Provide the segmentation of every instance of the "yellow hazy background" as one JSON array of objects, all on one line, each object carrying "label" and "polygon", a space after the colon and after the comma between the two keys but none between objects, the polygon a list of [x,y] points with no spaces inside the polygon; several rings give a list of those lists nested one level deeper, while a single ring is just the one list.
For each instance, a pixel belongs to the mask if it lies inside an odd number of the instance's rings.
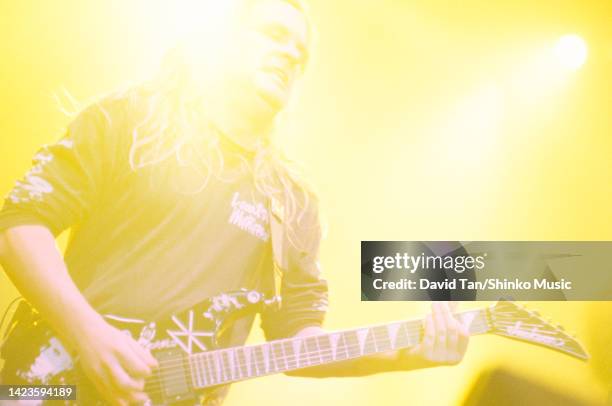
[{"label": "yellow hazy background", "polygon": [[[360,303],[360,240],[612,240],[612,1],[490,1],[310,0],[310,14],[316,33],[310,66],[291,105],[278,122],[278,140],[302,164],[319,191],[328,229],[321,260],[330,286],[330,309],[326,327],[333,329],[421,316],[428,310],[428,303]],[[5,195],[28,167],[36,149],[57,139],[70,119],[59,111],[56,95],[65,106],[64,88],[82,103],[152,75],[163,53],[177,37],[182,16],[197,20],[197,1],[128,0],[124,1],[40,0],[0,1],[0,194]],[[601,404],[606,397],[606,386],[596,378],[596,363],[586,364],[548,350],[491,336],[473,337],[465,360],[459,366],[354,379],[310,379],[273,376],[234,385],[225,404],[235,405],[448,405],[459,404],[483,369],[501,366],[569,394]],[[610,328],[610,303],[554,302],[528,304],[576,333],[597,361],[610,352],[611,341],[592,338]],[[549,56],[557,40],[565,34],[578,34],[589,46],[586,64],[576,71],[566,71]],[[4,273],[0,273],[0,309],[17,294]],[[250,340],[262,340],[259,329]]]}]

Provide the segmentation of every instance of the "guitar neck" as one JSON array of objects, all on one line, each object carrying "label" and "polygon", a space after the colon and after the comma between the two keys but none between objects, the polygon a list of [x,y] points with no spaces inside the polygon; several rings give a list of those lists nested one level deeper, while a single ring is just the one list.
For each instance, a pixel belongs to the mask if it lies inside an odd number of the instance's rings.
[{"label": "guitar neck", "polygon": [[[367,356],[373,354],[413,347],[420,342],[423,330],[422,319],[385,324],[304,337],[297,337],[272,341],[256,345],[223,349],[200,353],[189,356],[186,361],[190,374],[193,388],[198,389],[279,373]],[[457,313],[459,320],[471,320],[469,327],[470,335],[484,334],[490,331],[486,308]]]}]

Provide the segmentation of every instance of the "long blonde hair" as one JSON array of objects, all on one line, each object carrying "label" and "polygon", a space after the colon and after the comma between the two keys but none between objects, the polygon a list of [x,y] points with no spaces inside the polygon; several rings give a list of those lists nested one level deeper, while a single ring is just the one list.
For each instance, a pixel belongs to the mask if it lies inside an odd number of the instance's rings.
[{"label": "long blonde hair", "polygon": [[[213,177],[223,180],[224,156],[221,145],[221,135],[212,122],[206,122],[203,129],[201,113],[202,96],[193,92],[190,83],[192,73],[188,63],[181,53],[181,48],[176,48],[167,54],[158,73],[150,80],[113,96],[127,98],[130,105],[140,112],[131,130],[131,146],[129,152],[129,164],[133,171],[156,167],[175,160],[181,165],[188,165],[195,160],[198,165],[194,167],[202,178],[196,193],[204,191]],[[298,250],[306,250],[305,239],[313,239],[305,233],[317,233],[320,239],[321,230],[318,218],[316,197],[311,186],[306,182],[299,167],[274,145],[272,138],[258,145],[251,160],[243,159],[243,168],[251,172],[256,190],[270,201],[275,200],[282,204],[288,239]],[[185,159],[185,154],[191,154],[189,159]]]}]

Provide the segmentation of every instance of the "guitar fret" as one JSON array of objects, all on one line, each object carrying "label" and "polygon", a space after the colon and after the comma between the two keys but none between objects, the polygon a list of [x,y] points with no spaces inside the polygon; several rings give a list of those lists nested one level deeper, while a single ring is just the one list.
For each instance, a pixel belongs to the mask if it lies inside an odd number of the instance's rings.
[{"label": "guitar fret", "polygon": [[369,339],[372,343],[372,352],[375,353],[379,352],[380,351],[378,345],[379,344],[377,340],[375,328],[369,328],[368,331]]},{"label": "guitar fret", "polygon": [[205,363],[205,358],[203,353],[199,354],[198,358],[197,363],[200,369],[203,383],[207,386],[208,382],[206,375],[206,371],[207,369]]},{"label": "guitar fret", "polygon": [[303,339],[301,338],[297,338],[290,341],[292,344],[292,350],[293,350],[296,367],[296,368],[300,368],[304,366],[300,364],[301,354],[301,348]]},{"label": "guitar fret", "polygon": [[330,344],[331,355],[333,360],[336,360],[337,358],[338,351],[337,350],[339,345],[340,335],[339,333],[332,333],[328,335]]},{"label": "guitar fret", "polygon": [[377,352],[376,341],[373,332],[371,328],[366,328],[368,329],[361,330],[359,334],[363,337],[362,340],[362,355],[372,354]]},{"label": "guitar fret", "polygon": [[206,363],[206,359],[207,353],[202,353],[198,354],[199,361],[198,362],[201,367],[202,372],[204,381],[207,385],[211,383],[210,380],[208,376],[209,370]]},{"label": "guitar fret", "polygon": [[367,335],[367,330],[365,329],[359,329],[354,331],[357,338],[358,351],[357,356],[359,356],[363,354],[365,344],[365,340]]},{"label": "guitar fret", "polygon": [[389,332],[386,326],[380,326],[372,328],[374,335],[374,339],[376,347],[378,352],[383,352],[388,351],[392,349],[391,341],[389,336]]},{"label": "guitar fret", "polygon": [[243,347],[243,349],[242,347],[238,353],[239,367],[239,368],[241,372],[241,377],[246,378],[250,377],[250,369],[249,360],[247,355],[248,351],[248,349]]},{"label": "guitar fret", "polygon": [[217,380],[218,384],[223,382],[222,373],[222,368],[220,356],[220,352],[215,351],[213,353],[212,351],[213,358],[215,365],[215,371],[217,376]]},{"label": "guitar fret", "polygon": [[234,375],[234,379],[237,380],[241,379],[242,377],[240,365],[239,355],[238,354],[239,348],[237,347],[235,348],[231,348],[232,354],[233,365]]},{"label": "guitar fret", "polygon": [[290,370],[296,369],[297,365],[295,353],[293,344],[293,340],[285,340],[282,344],[283,351],[285,355],[285,359],[287,360],[288,368]]},{"label": "guitar fret", "polygon": [[346,359],[350,357],[350,355],[348,351],[348,346],[346,338],[344,333],[338,333],[337,345],[336,348],[335,352],[336,356],[335,359],[338,360],[342,360]]},{"label": "guitar fret", "polygon": [[285,365],[284,370],[288,370],[292,368],[291,367],[289,363],[289,355],[287,355],[286,351],[286,347],[284,342],[280,342],[282,343],[279,343],[280,352],[282,353],[282,357],[281,358],[283,361]]},{"label": "guitar fret", "polygon": [[239,357],[242,371],[243,371],[243,377],[246,378],[251,378],[253,375],[251,370],[250,359],[251,359],[250,352],[250,347],[242,347]]},{"label": "guitar fret", "polygon": [[236,353],[233,351],[229,351],[229,356],[231,360],[231,366],[230,366],[232,374],[232,379],[234,379],[238,378],[238,365],[236,361]]},{"label": "guitar fret", "polygon": [[269,373],[273,373],[278,372],[280,371],[274,347],[274,344],[275,343],[271,342],[266,344],[267,345],[268,365],[268,369]]},{"label": "guitar fret", "polygon": [[226,351],[226,355],[228,359],[229,367],[228,373],[229,379],[230,380],[234,380],[236,377],[236,369],[235,364],[234,355],[233,351]]},{"label": "guitar fret", "polygon": [[251,349],[251,371],[254,371],[253,376],[259,376],[265,374],[265,368],[262,350],[260,346],[252,346]]},{"label": "guitar fret", "polygon": [[263,354],[264,369],[265,373],[269,373],[271,371],[270,358],[270,347],[268,343],[267,343],[260,345],[260,346],[262,350]]},{"label": "guitar fret", "polygon": [[[282,371],[287,370],[287,361],[284,356],[283,346],[282,343],[277,343],[271,342],[271,361],[274,366],[274,371],[278,372]],[[281,366],[281,362],[283,363]]]},{"label": "guitar fret", "polygon": [[[216,385],[274,373],[294,370],[341,360],[357,358],[371,354],[412,347],[420,342],[422,331],[422,321],[407,321],[311,336],[279,340],[253,346],[215,350],[194,355],[188,361],[192,386],[198,388]],[[474,319],[469,329],[472,335],[489,331],[486,309],[461,313],[457,316]]]},{"label": "guitar fret", "polygon": [[361,351],[360,342],[358,338],[357,331],[352,330],[346,332],[343,334],[345,343],[346,344],[345,348],[347,353],[347,358],[353,358],[357,357],[361,355]]},{"label": "guitar fret", "polygon": [[299,340],[300,347],[298,359],[298,363],[297,361],[299,367],[305,367],[310,366],[309,353],[308,354],[307,344],[306,342],[307,338],[304,338]]},{"label": "guitar fret", "polygon": [[231,357],[231,363],[232,373],[233,379],[237,379],[239,376],[238,362],[236,358],[236,354],[235,351],[231,350],[230,349]]},{"label": "guitar fret", "polygon": [[407,347],[408,346],[410,342],[405,325],[404,323],[396,323],[396,332],[395,347],[396,349],[403,348]]},{"label": "guitar fret", "polygon": [[315,365],[317,361],[316,358],[316,351],[314,343],[313,337],[308,337],[308,339],[304,342],[307,355],[308,365],[310,366]]},{"label": "guitar fret", "polygon": [[201,372],[199,368],[199,357],[197,357],[189,360],[190,367],[192,380],[192,386],[195,387],[201,387],[205,384],[204,383],[202,379]]},{"label": "guitar fret", "polygon": [[205,353],[205,359],[207,376],[209,379],[209,383],[214,385],[215,383],[216,385],[214,370],[213,371],[214,366],[212,358],[211,353]]},{"label": "guitar fret", "polygon": [[315,342],[316,350],[318,354],[319,361],[319,365],[323,363],[323,357],[319,343],[318,337],[314,335],[313,340]]},{"label": "guitar fret", "polygon": [[189,365],[190,373],[192,384],[193,387],[197,387],[199,385],[199,381],[197,371],[196,372],[195,367],[193,364],[193,360],[189,359],[188,358],[187,362]]},{"label": "guitar fret", "polygon": [[[404,322],[403,324],[402,322],[402,327],[405,333],[406,339],[406,347],[409,347],[418,343],[418,340],[420,336],[420,332],[414,332],[416,326],[410,324],[413,324],[409,322]],[[415,337],[416,334],[416,339]]]},{"label": "guitar fret", "polygon": [[397,349],[398,347],[398,342],[397,338],[398,336],[399,324],[397,323],[394,323],[387,325],[387,328],[389,339],[391,349]]},{"label": "guitar fret", "polygon": [[232,377],[230,368],[230,364],[227,351],[221,351],[219,353],[219,357],[221,366],[221,370],[222,380],[225,382],[231,381]]},{"label": "guitar fret", "polygon": [[[324,335],[316,337],[317,343],[318,348],[322,363],[327,363],[333,360],[331,348],[331,343],[329,335]],[[323,340],[323,343],[320,341]]]},{"label": "guitar fret", "polygon": [[318,346],[318,342],[315,336],[310,337],[306,341],[306,346],[308,353],[309,365],[314,365],[321,364],[322,360]]}]

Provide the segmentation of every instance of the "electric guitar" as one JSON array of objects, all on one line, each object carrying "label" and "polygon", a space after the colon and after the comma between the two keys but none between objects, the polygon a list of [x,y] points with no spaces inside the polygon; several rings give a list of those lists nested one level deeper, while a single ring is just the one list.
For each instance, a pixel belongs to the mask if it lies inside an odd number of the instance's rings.
[{"label": "electric guitar", "polygon": [[[226,348],[220,348],[217,341],[223,329],[240,315],[258,311],[277,302],[276,298],[269,300],[256,291],[239,290],[210,298],[192,308],[163,320],[151,321],[128,319],[112,315],[105,315],[108,322],[130,334],[142,345],[150,350],[160,365],[146,382],[145,391],[150,398],[149,406],[213,404],[215,391],[226,384],[262,376],[290,371],[414,346],[420,342],[423,330],[421,320],[403,321],[298,338],[288,338],[255,345]],[[78,358],[65,349],[61,342],[33,309],[26,302],[22,302],[16,312],[1,353],[6,362],[1,374],[3,383],[47,385],[77,385],[77,401],[66,401],[68,405],[104,405],[92,384],[80,369]],[[585,360],[589,357],[580,344],[560,327],[546,322],[536,313],[509,301],[500,301],[495,305],[456,314],[460,320],[470,321],[469,331],[471,335],[491,333],[542,346]]]}]

